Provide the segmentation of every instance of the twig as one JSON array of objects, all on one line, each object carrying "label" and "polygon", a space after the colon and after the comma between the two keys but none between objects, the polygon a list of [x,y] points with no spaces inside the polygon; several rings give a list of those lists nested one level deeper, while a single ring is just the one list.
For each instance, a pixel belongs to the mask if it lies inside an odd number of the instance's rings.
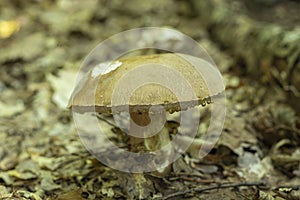
[{"label": "twig", "polygon": [[213,180],[207,179],[202,179],[185,176],[180,176],[180,180],[181,179],[184,181],[194,182],[199,183],[203,183],[207,184],[212,183],[217,183]]},{"label": "twig", "polygon": [[164,200],[172,198],[178,196],[182,196],[188,193],[200,193],[206,191],[223,188],[237,187],[248,186],[261,186],[265,185],[265,182],[243,182],[239,183],[232,183],[220,184],[207,187],[201,188],[195,188],[178,192],[171,194],[163,198]]},{"label": "twig", "polygon": [[95,113],[97,114],[93,114],[100,120],[103,121],[111,126],[115,128],[118,128],[118,126],[112,122],[111,122],[100,115],[101,114]]}]

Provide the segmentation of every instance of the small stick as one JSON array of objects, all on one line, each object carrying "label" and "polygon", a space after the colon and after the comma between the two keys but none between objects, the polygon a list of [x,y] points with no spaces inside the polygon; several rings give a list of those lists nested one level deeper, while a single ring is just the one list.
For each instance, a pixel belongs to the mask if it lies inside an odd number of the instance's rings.
[{"label": "small stick", "polygon": [[182,176],[179,178],[185,181],[200,183],[207,183],[205,184],[211,183],[215,183],[215,182],[214,180],[206,179],[199,179],[186,176]]},{"label": "small stick", "polygon": [[163,198],[165,200],[165,199],[169,199],[178,196],[182,196],[188,193],[197,192],[195,193],[200,193],[206,191],[223,188],[237,187],[246,186],[261,186],[265,185],[265,182],[243,182],[239,183],[227,183],[222,185],[220,184],[207,187],[201,188],[195,188],[178,192],[171,194]]},{"label": "small stick", "polygon": [[99,120],[103,121],[111,126],[115,128],[118,128],[118,126],[112,122],[111,122],[100,115],[101,114],[96,113],[96,114],[93,115],[96,116]]}]

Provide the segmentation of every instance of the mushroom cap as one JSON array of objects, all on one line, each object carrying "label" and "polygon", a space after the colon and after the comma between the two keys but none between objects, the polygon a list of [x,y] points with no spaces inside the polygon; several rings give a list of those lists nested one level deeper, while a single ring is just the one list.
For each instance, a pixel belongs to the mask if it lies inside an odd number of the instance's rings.
[{"label": "mushroom cap", "polygon": [[[215,95],[224,91],[224,87],[213,84],[209,84],[209,90],[205,79],[201,76],[207,76],[211,78],[211,70],[217,70],[212,65],[205,61],[189,55],[170,53],[156,54],[124,58],[110,62],[104,63],[100,63],[88,72],[75,88],[71,97],[69,105],[74,111],[82,113],[95,111],[100,113],[123,112],[126,108],[133,112],[148,112],[151,106],[163,106],[165,110],[171,112],[184,110],[206,102],[210,96]],[[195,66],[190,63],[200,63],[200,73]],[[155,108],[149,111],[155,112]]]}]

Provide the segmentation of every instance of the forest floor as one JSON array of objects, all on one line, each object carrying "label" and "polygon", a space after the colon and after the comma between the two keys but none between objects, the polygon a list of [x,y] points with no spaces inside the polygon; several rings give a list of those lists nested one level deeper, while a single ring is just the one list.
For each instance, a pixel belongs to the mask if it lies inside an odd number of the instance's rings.
[{"label": "forest floor", "polygon": [[[125,180],[130,174],[122,173],[105,166],[91,155],[83,145],[77,133],[71,111],[66,108],[74,86],[77,73],[86,55],[100,42],[114,34],[137,27],[167,27],[176,29],[191,37],[204,47],[220,69],[226,85],[226,118],[222,134],[212,151],[205,158],[198,160],[197,145],[193,145],[172,165],[171,172],[164,177],[157,177],[150,173],[144,176],[154,184],[148,199],[300,199],[300,114],[289,102],[289,98],[284,89],[276,81],[266,84],[257,77],[245,73],[245,64],[227,47],[222,46],[201,24],[197,14],[197,10],[190,1],[173,0],[155,1],[141,1],[95,0],[79,1],[58,0],[30,1],[13,0],[0,2],[0,121],[0,199],[58,199],[62,200],[81,199],[121,199],[136,198],[135,192],[128,189],[133,182]],[[264,12],[257,13],[257,6],[246,2],[239,5],[245,9],[245,13],[254,19],[272,23],[284,24],[287,29],[293,28],[299,19],[299,3],[290,0],[289,4],[275,3],[269,10],[264,3]],[[202,129],[206,129],[209,123],[204,116]],[[115,127],[107,126],[107,131],[113,132]],[[196,137],[195,144],[199,142]]]}]

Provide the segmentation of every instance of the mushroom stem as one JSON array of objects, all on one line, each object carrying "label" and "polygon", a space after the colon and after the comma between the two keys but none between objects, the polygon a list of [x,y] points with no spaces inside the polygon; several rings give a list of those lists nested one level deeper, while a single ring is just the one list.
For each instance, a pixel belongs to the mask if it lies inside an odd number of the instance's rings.
[{"label": "mushroom stem", "polygon": [[[139,131],[141,131],[142,132],[132,134],[130,138],[131,148],[132,151],[137,151],[141,150],[148,151],[155,151],[160,149],[164,146],[168,144],[170,141],[168,130],[165,123],[165,116],[161,113],[153,113],[149,114],[145,112],[146,113],[141,113],[132,112],[130,115],[135,124],[130,124],[130,131],[135,132],[136,132],[136,126],[140,127]],[[159,131],[159,125],[160,127],[163,123],[163,127]],[[144,129],[140,128],[143,127],[148,126],[149,124],[149,126]],[[134,137],[138,135],[140,137]],[[153,119],[153,121],[150,120]]]},{"label": "mushroom stem", "polygon": [[[144,144],[146,149],[152,151],[160,150],[161,149],[170,142],[170,138],[168,129],[165,125],[160,132],[153,136],[144,140]],[[157,172],[155,172],[156,175],[161,176],[168,174],[171,168],[171,166],[164,167],[165,165],[165,163],[169,163],[169,158],[171,157],[171,153],[173,153],[169,150],[166,151],[168,152],[164,152],[165,156],[161,155],[159,156],[154,164],[156,165]]]},{"label": "mushroom stem", "polygon": [[[151,122],[151,118],[150,120],[148,113],[143,113],[131,112],[130,115],[131,118],[135,124],[131,123],[130,124],[130,129],[131,133],[130,140],[130,150],[134,152],[142,152],[146,150],[147,150],[144,145],[144,137],[146,134],[147,133],[138,132],[140,133],[135,133],[136,131],[136,126],[137,126],[143,127],[147,125]],[[140,137],[135,137],[138,135]]]},{"label": "mushroom stem", "polygon": [[[130,138],[131,151],[136,152],[141,152],[145,151],[147,152],[152,151],[152,152],[160,150],[166,145],[170,144],[170,139],[169,132],[167,127],[167,123],[165,123],[165,115],[161,113],[130,113],[132,119],[136,125],[142,126],[146,126],[153,123],[142,132],[140,134],[141,138],[132,136]],[[165,152],[160,155],[157,155],[158,159],[152,164],[156,167],[158,174],[166,174],[169,168],[165,167],[165,163],[169,163],[169,160],[171,152]],[[134,131],[134,127],[135,126],[131,125],[132,131]],[[163,123],[162,127],[159,131],[159,129]]]},{"label": "mushroom stem", "polygon": [[146,149],[150,151],[153,151],[158,150],[163,147],[163,146],[168,144],[170,141],[168,130],[165,126],[164,126],[160,132],[153,136],[148,138],[145,138],[144,143]]},{"label": "mushroom stem", "polygon": [[146,179],[143,173],[135,173],[137,174],[133,174],[133,179],[135,183],[136,189],[136,194],[135,196],[139,198],[137,199],[143,199],[147,198],[150,194],[149,193],[154,190],[153,187],[153,185],[151,181]]}]

